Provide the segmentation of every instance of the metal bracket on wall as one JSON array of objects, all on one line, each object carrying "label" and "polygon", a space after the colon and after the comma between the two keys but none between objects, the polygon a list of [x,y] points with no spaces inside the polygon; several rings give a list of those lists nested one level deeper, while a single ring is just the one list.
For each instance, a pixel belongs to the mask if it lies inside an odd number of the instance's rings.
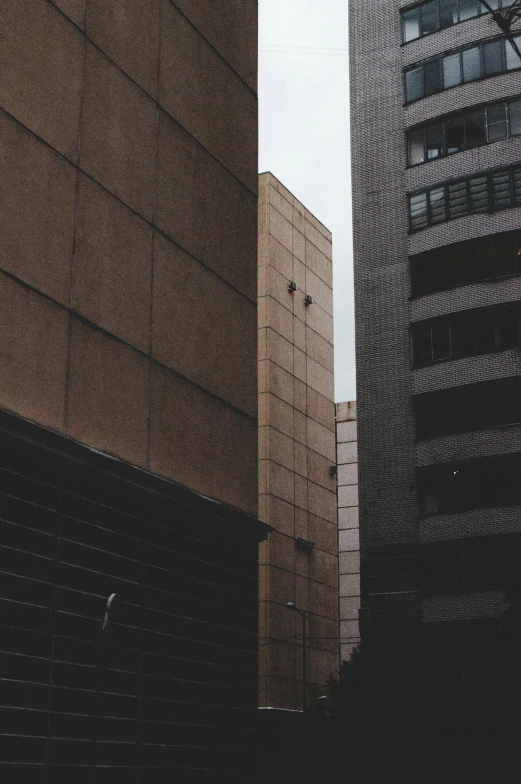
[{"label": "metal bracket on wall", "polygon": [[102,631],[106,631],[109,625],[109,617],[111,608],[113,603],[118,597],[118,593],[112,593],[109,597],[106,603],[105,613],[102,627]]}]

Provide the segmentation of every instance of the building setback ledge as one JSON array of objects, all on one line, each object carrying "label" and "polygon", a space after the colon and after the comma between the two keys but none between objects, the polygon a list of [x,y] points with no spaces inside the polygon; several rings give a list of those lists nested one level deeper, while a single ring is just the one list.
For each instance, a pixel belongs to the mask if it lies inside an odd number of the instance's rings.
[{"label": "building setback ledge", "polygon": [[74,441],[53,431],[24,419],[10,412],[0,409],[0,449],[2,445],[2,435],[7,434],[37,445],[57,457],[61,456],[101,471],[116,478],[154,493],[196,512],[207,514],[215,520],[220,520],[229,527],[235,527],[239,536],[252,536],[259,542],[265,540],[272,528],[249,514],[211,498],[207,497],[173,481],[165,479],[86,445]]}]

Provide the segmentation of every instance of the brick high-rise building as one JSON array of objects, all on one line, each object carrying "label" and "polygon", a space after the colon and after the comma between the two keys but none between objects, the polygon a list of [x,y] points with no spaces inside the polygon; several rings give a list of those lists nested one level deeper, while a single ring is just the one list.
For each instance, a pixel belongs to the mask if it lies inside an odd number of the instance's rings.
[{"label": "brick high-rise building", "polygon": [[257,713],[257,545],[267,527],[257,522],[257,0],[3,0],[0,9],[0,450],[1,601],[2,609],[1,672],[2,782],[251,781],[253,726]]},{"label": "brick high-rise building", "polygon": [[[460,682],[472,679],[487,640],[494,638],[506,608],[505,591],[517,575],[521,535],[521,394],[521,59],[491,13],[477,0],[350,0],[354,237],[358,382],[358,427],[362,577],[362,641],[394,618],[403,620],[436,655],[434,667]],[[493,0],[489,5],[506,13],[510,0]],[[513,21],[512,36],[521,45],[520,22]]]}]

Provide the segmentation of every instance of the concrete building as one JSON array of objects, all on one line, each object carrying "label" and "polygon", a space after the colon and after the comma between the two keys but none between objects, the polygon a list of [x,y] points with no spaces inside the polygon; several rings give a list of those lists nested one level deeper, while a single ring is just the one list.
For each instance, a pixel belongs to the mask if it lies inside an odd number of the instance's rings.
[{"label": "concrete building", "polygon": [[[338,672],[338,573],[335,476],[329,470],[335,463],[335,415],[333,384],[332,251],[330,232],[269,172],[259,177],[259,517],[273,528],[268,540],[260,546],[260,707],[296,710],[312,710],[330,675]],[[302,616],[287,608],[289,601],[305,614],[305,646],[303,650]],[[303,656],[307,693],[303,693]]]},{"label": "concrete building", "polygon": [[[358,411],[363,634],[377,631],[383,621],[398,618],[415,628],[431,650],[435,647],[437,673],[446,668],[458,682],[464,681],[496,630],[505,608],[505,590],[518,572],[512,554],[521,548],[521,499],[517,477],[521,451],[520,355],[521,271],[521,59],[492,16],[478,0],[350,0],[354,228],[358,382]],[[518,21],[512,29],[519,46],[521,39]],[[511,5],[495,1],[492,8]]]},{"label": "concrete building", "polygon": [[0,188],[0,499],[3,615],[1,724],[4,737],[0,776],[3,782],[41,782],[250,781],[257,684],[257,543],[267,529],[257,521],[257,94],[257,2],[232,0],[226,4],[178,0],[3,0],[0,11],[0,142],[2,169]]},{"label": "concrete building", "polygon": [[359,531],[357,446],[357,424],[356,401],[336,404],[337,481],[338,513],[339,581],[340,657],[342,661],[348,661],[354,648],[360,641],[359,621],[360,599],[360,554]]}]

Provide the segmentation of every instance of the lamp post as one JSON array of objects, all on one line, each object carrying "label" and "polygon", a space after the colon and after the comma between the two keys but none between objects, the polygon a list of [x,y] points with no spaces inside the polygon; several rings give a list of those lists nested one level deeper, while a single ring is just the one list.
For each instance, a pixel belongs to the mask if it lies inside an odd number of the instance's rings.
[{"label": "lamp post", "polygon": [[302,647],[303,651],[302,658],[302,669],[303,673],[302,682],[302,705],[303,713],[306,713],[307,703],[307,662],[306,647],[307,643],[306,636],[306,622],[307,612],[298,608],[294,602],[289,602],[285,605],[288,609],[299,614],[302,618]]},{"label": "lamp post", "polygon": [[480,4],[491,14],[493,19],[504,33],[520,59],[521,59],[521,52],[516,42],[512,36],[511,28],[514,21],[521,18],[521,0],[514,0],[508,7],[504,8],[502,12],[498,10],[494,10],[491,6],[488,0],[479,0]]}]

